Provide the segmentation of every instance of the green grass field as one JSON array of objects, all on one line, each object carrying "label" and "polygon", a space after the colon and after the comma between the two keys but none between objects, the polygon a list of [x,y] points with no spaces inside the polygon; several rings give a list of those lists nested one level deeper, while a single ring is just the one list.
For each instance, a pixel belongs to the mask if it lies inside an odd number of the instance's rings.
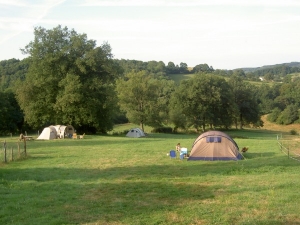
[{"label": "green grass field", "polygon": [[[87,135],[85,139],[77,140],[66,139],[62,140],[40,141],[35,140],[27,142],[28,158],[7,163],[0,163],[0,224],[11,225],[56,224],[107,224],[112,225],[131,224],[247,224],[300,224],[299,203],[300,198],[299,185],[300,162],[290,159],[279,150],[276,138],[280,131],[269,131],[265,129],[233,131],[226,132],[234,138],[240,148],[248,145],[249,149],[244,155],[246,159],[239,161],[191,161],[176,159],[170,159],[167,155],[170,149],[174,149],[177,142],[190,150],[197,134],[150,134],[145,138],[127,138],[123,135],[117,136],[95,136]],[[6,141],[9,149],[16,146],[16,137],[1,137],[1,142]],[[297,145],[296,136],[289,136],[286,131],[284,135],[290,143]],[[3,150],[0,155],[3,162]]]}]

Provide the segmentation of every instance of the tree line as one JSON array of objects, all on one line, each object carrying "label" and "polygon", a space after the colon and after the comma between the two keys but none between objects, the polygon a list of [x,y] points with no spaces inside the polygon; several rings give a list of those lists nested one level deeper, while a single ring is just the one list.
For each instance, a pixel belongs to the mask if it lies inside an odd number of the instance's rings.
[{"label": "tree line", "polygon": [[[22,60],[11,59],[0,62],[0,116],[0,134],[8,133],[21,132],[25,129],[38,129],[55,124],[71,124],[76,127],[78,131],[89,133],[105,133],[113,128],[114,124],[128,121],[137,124],[142,128],[146,125],[156,128],[172,126],[173,130],[193,128],[198,131],[209,129],[221,128],[228,129],[232,126],[240,129],[246,126],[263,126],[260,115],[269,114],[269,121],[284,124],[299,122],[299,79],[284,74],[284,82],[272,85],[268,83],[259,86],[251,84],[249,80],[258,80],[254,73],[248,73],[241,69],[233,70],[216,70],[211,66],[204,64],[197,65],[191,69],[187,64],[182,62],[178,66],[171,62],[166,65],[161,61],[154,61],[144,62],[136,60],[114,59],[111,47],[107,42],[97,47],[95,40],[89,40],[86,34],[80,34],[61,25],[49,30],[41,27],[34,28],[34,39],[25,46],[21,51],[29,57]],[[171,79],[173,74],[186,74],[191,72],[194,76],[177,84]]]}]

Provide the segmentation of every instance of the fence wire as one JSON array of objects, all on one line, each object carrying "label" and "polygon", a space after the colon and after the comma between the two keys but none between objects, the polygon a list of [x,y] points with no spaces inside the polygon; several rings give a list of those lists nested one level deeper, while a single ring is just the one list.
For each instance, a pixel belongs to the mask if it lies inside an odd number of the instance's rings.
[{"label": "fence wire", "polygon": [[284,141],[290,141],[289,139],[285,140],[282,135],[278,136],[277,137],[277,142],[279,147],[282,152],[288,156],[288,158],[290,158],[300,162],[300,150],[296,147],[298,146],[294,144],[290,142],[290,143],[287,148],[287,144],[285,145]]}]

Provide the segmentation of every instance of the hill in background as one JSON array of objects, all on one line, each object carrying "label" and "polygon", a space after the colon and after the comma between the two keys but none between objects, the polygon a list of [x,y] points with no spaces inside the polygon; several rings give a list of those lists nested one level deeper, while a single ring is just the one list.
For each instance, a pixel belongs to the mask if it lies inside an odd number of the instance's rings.
[{"label": "hill in background", "polygon": [[289,62],[291,63],[286,63],[271,65],[266,65],[261,67],[249,68],[245,67],[247,68],[238,68],[241,69],[245,72],[247,73],[248,72],[255,72],[259,70],[261,70],[273,68],[280,66],[296,67],[300,68],[300,62]]}]

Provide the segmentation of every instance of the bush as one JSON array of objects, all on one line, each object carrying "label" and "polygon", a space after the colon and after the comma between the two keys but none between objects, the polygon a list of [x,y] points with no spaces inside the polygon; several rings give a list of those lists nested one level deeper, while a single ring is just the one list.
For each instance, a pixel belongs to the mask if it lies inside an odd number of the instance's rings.
[{"label": "bush", "polygon": [[115,131],[111,134],[114,136],[121,135],[125,135],[130,131],[128,130],[125,130],[121,131]]},{"label": "bush", "polygon": [[297,135],[297,131],[293,129],[291,131],[290,129],[290,134],[293,135]]},{"label": "bush", "polygon": [[170,127],[158,127],[160,128],[155,128],[150,132],[153,133],[173,133],[173,129]]}]

